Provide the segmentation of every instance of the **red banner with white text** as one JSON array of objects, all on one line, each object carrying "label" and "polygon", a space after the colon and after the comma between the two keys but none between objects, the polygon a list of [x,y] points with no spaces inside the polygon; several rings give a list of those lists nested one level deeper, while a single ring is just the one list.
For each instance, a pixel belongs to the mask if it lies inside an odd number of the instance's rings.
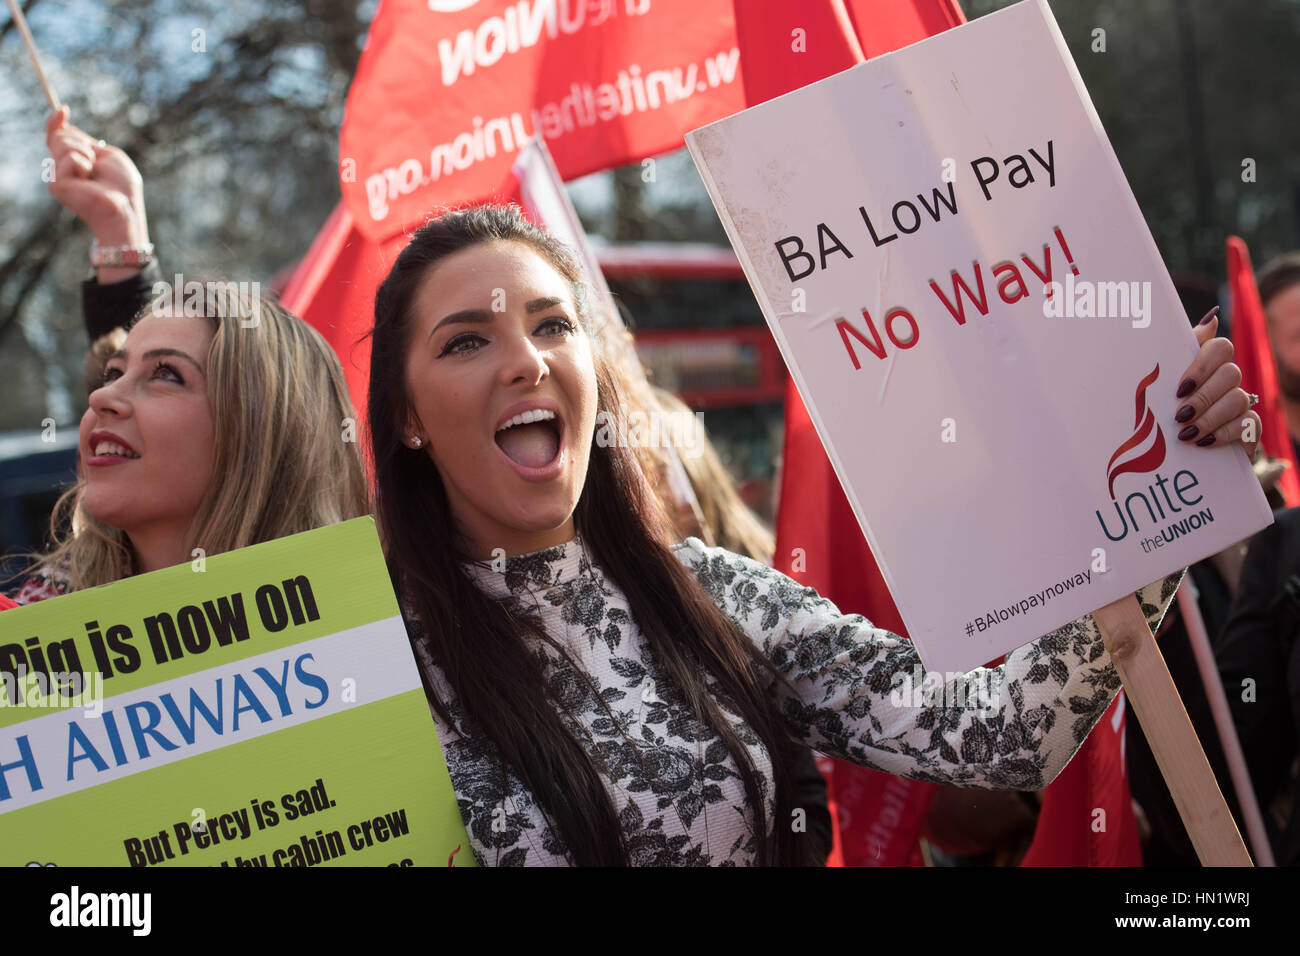
[{"label": "red banner with white text", "polygon": [[732,4],[694,0],[384,0],[376,15],[348,97],[339,151],[343,199],[358,228],[371,239],[384,240],[442,206],[480,200],[508,184],[514,155],[535,132],[545,137],[561,177],[566,180],[682,147],[683,133],[745,108]]}]

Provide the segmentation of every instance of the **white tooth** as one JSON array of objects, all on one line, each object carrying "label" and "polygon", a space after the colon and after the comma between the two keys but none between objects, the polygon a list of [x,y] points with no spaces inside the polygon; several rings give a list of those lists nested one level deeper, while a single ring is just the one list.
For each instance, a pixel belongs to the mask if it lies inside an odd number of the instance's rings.
[{"label": "white tooth", "polygon": [[104,440],[97,445],[94,452],[97,456],[112,456],[134,458],[139,458],[138,454],[131,451],[121,444],[115,442]]},{"label": "white tooth", "polygon": [[517,425],[533,423],[540,421],[557,419],[555,413],[545,409],[532,409],[518,414],[505,422],[496,430],[499,432]]}]

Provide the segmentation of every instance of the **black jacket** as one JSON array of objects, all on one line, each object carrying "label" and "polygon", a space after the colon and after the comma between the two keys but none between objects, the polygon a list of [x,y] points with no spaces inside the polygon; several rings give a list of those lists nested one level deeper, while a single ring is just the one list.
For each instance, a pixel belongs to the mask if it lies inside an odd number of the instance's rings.
[{"label": "black jacket", "polygon": [[[1290,778],[1292,765],[1300,751],[1300,599],[1300,507],[1277,512],[1274,524],[1260,532],[1253,540],[1242,569],[1241,586],[1224,631],[1215,646],[1215,656],[1257,796],[1264,813],[1279,865],[1300,865],[1300,800],[1293,800],[1289,823],[1277,831],[1267,809]],[[1253,700],[1245,700],[1244,681],[1253,681]]]},{"label": "black jacket", "polygon": [[155,282],[161,281],[161,271],[156,262],[152,262],[135,276],[117,283],[101,284],[93,277],[82,283],[83,320],[91,343],[116,328],[130,326],[139,313],[153,299],[152,290]]}]

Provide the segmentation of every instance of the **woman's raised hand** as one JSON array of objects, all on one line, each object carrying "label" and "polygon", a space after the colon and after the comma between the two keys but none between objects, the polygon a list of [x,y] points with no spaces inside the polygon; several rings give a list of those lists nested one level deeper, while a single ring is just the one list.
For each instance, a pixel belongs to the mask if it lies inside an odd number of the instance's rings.
[{"label": "woman's raised hand", "polygon": [[1233,363],[1234,347],[1228,339],[1215,336],[1218,325],[1218,309],[1216,305],[1193,330],[1202,348],[1180,379],[1176,395],[1181,400],[1174,418],[1179,440],[1207,447],[1215,447],[1240,440],[1250,459],[1254,460],[1260,434],[1260,418],[1250,407],[1249,395],[1239,387],[1242,377],[1239,367]]},{"label": "woman's raised hand", "polygon": [[[143,247],[149,244],[141,175],[131,159],[121,150],[95,139],[69,122],[69,111],[66,105],[51,115],[46,123],[47,144],[54,162],[54,177],[49,183],[50,193],[63,205],[89,226],[96,240],[104,247],[117,246]],[[136,267],[100,267],[96,276],[101,283],[120,281],[140,271]]]}]

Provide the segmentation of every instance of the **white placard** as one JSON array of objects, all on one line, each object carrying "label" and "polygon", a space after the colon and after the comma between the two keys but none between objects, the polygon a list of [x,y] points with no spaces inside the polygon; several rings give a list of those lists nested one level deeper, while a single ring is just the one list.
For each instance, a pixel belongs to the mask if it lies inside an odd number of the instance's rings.
[{"label": "white placard", "polygon": [[1206,449],[1178,440],[1176,390],[1198,347],[1170,279],[1046,2],[1028,0],[689,133],[686,141],[921,657],[932,670],[969,670],[1251,534],[1272,522],[1271,512],[1240,445]]}]

